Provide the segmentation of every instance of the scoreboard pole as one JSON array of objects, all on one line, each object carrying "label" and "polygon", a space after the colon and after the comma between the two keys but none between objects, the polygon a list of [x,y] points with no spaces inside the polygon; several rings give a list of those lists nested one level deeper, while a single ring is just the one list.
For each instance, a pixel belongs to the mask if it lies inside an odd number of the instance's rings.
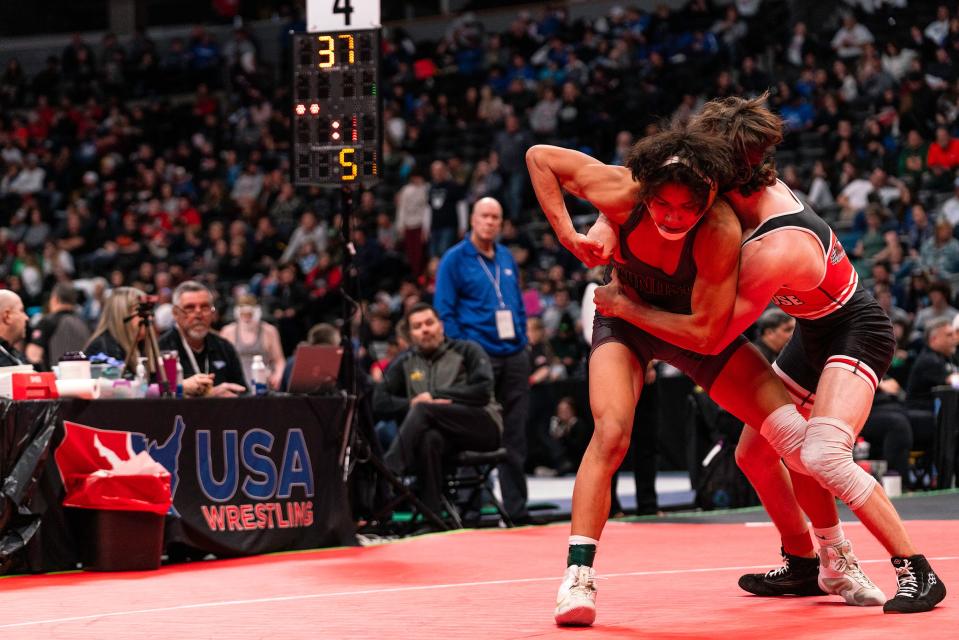
[{"label": "scoreboard pole", "polygon": [[293,34],[293,138],[292,177],[294,186],[351,186],[358,183],[369,187],[378,181],[382,138],[380,77],[380,2],[376,0],[306,0],[307,33]]},{"label": "scoreboard pole", "polygon": [[[379,76],[380,56],[379,1],[360,0],[355,7],[350,0],[307,0],[307,33],[293,34],[293,112],[292,177],[294,186],[336,187],[340,190],[345,250],[343,261],[343,326],[341,330],[345,387],[355,398],[357,394],[355,360],[351,331],[353,311],[360,303],[351,296],[357,291],[357,276],[353,262],[352,223],[355,185],[372,186],[380,180],[382,128],[382,95]],[[410,503],[438,530],[450,528],[388,469],[372,448],[369,435],[357,427],[358,409],[354,402],[348,416],[341,445],[340,459],[345,483],[352,468],[351,457],[354,445],[361,454],[393,488],[394,498],[370,519],[375,522],[389,521],[393,507],[404,502]]]},{"label": "scoreboard pole", "polygon": [[[380,52],[379,3],[364,1],[353,7],[351,0],[307,0],[307,33],[293,34],[292,143],[292,183],[298,187],[314,186],[339,189],[344,243],[342,333],[344,386],[356,397],[357,386],[351,330],[353,313],[359,304],[358,280],[353,261],[356,252],[352,240],[355,185],[372,186],[379,178],[382,131],[379,80]],[[347,421],[340,456],[345,481],[349,473],[351,449],[355,433],[355,407]]]},{"label": "scoreboard pole", "polygon": [[[356,393],[351,330],[351,317],[360,297],[357,293],[358,280],[353,263],[355,248],[352,242],[352,220],[354,209],[354,187],[358,184],[368,188],[379,181],[382,132],[381,93],[379,86],[380,32],[379,28],[301,33],[293,35],[293,107],[292,182],[297,187],[314,186],[339,189],[341,196],[341,209],[345,250],[343,258],[343,325],[342,329],[346,388]],[[349,25],[350,12],[341,11],[349,6],[348,0],[338,0],[332,5],[333,14],[344,14]],[[349,452],[347,448],[344,453],[344,468],[348,466]]]}]

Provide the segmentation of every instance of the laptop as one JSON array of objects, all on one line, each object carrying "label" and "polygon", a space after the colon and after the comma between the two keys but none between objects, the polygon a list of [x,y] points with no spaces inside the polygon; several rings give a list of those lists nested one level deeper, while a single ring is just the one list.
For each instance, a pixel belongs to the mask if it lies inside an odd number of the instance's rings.
[{"label": "laptop", "polygon": [[319,393],[327,393],[335,391],[340,367],[343,355],[343,347],[332,345],[300,345],[295,352],[295,359],[287,390],[290,393],[308,394]]}]

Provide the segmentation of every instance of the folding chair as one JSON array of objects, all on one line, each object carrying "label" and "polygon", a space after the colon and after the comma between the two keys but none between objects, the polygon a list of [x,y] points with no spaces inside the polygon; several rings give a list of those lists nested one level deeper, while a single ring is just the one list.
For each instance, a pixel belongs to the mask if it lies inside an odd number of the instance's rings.
[{"label": "folding chair", "polygon": [[[467,451],[461,452],[451,459],[446,475],[446,486],[441,498],[443,506],[456,528],[464,528],[463,515],[471,510],[481,509],[486,497],[492,504],[507,527],[515,526],[502,503],[493,492],[489,476],[498,464],[507,460],[507,452],[504,447],[493,451],[483,452]],[[481,513],[477,514],[477,522],[481,517]]]}]

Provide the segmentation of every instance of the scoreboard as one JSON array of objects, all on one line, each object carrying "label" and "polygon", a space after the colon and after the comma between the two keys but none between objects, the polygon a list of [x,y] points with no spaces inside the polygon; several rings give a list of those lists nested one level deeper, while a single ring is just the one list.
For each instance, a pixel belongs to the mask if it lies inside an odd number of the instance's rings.
[{"label": "scoreboard", "polygon": [[298,186],[339,186],[357,184],[370,185],[379,179],[380,166],[381,118],[379,82],[380,33],[377,29],[298,34],[294,35],[293,138],[293,183]]}]

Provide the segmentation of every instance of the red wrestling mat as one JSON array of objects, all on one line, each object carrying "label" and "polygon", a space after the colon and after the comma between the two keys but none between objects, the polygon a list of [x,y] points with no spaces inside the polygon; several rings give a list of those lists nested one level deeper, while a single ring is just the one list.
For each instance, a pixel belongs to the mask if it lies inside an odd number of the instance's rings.
[{"label": "red wrestling mat", "polygon": [[[49,638],[91,639],[296,638],[385,638],[492,639],[561,637],[705,639],[755,637],[771,638],[956,638],[959,615],[959,521],[909,521],[908,528],[953,593],[932,613],[903,616],[884,615],[880,608],[846,607],[838,597],[774,599],[753,597],[740,591],[735,583],[741,572],[766,569],[778,563],[778,540],[772,527],[737,524],[698,524],[612,523],[607,526],[597,557],[599,615],[593,629],[557,629],[551,621],[555,595],[564,566],[568,525],[510,530],[473,531],[423,537],[377,547],[338,549],[166,567],[156,572],[100,574],[90,573],[14,577],[0,580],[0,636],[3,640]],[[889,596],[895,592],[895,577],[886,555],[860,525],[846,527],[866,571]]]}]

